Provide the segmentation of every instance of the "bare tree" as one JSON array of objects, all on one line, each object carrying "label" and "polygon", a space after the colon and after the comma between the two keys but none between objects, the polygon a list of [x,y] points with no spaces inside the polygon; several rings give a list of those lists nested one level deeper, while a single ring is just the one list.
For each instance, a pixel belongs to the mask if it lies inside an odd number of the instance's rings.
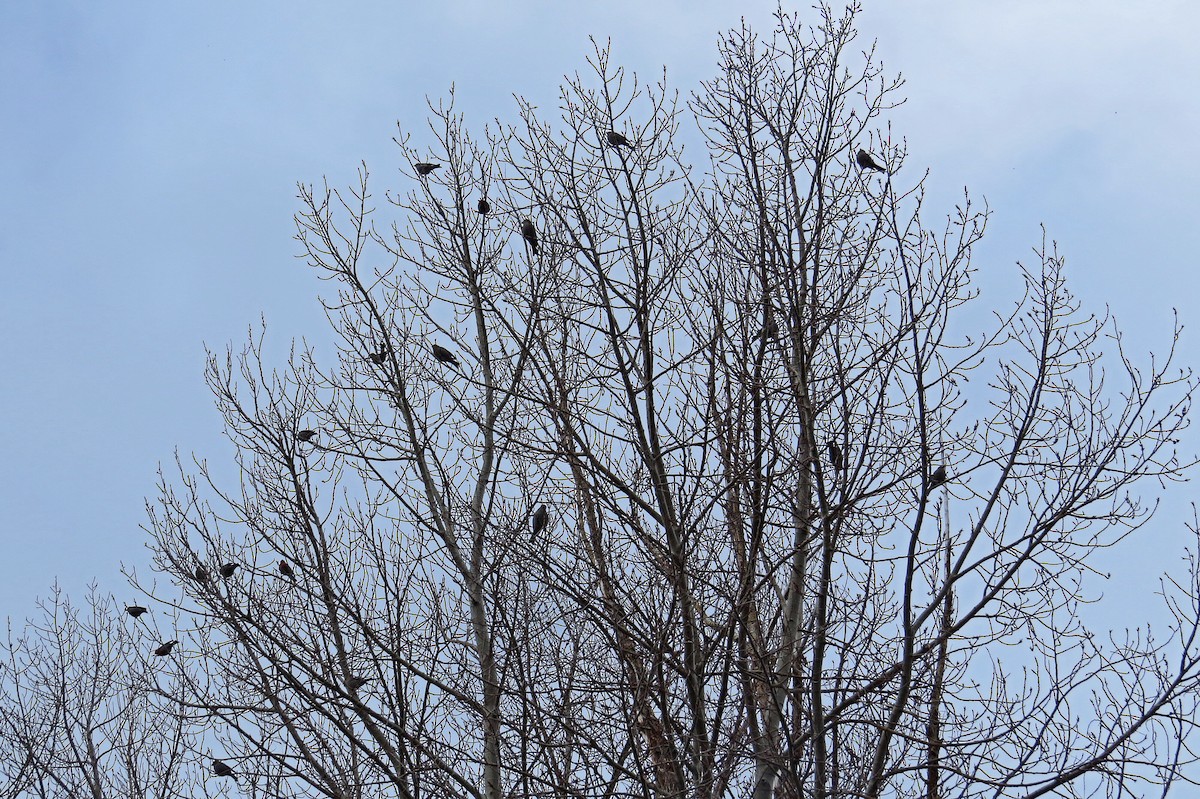
[{"label": "bare tree", "polygon": [[82,609],[74,606],[56,586],[49,601],[40,602],[43,618],[27,623],[20,636],[10,630],[0,652],[0,796],[48,799],[80,799],[84,797],[147,797],[158,799],[195,796],[196,772],[188,766],[188,727],[183,716],[154,702],[156,696],[176,692],[170,682],[158,683],[153,664],[148,662],[152,620],[135,609],[132,614],[117,607],[113,599],[92,588]]},{"label": "bare tree", "polygon": [[[589,75],[567,80],[556,121],[523,102],[518,123],[473,139],[452,104],[434,107],[429,144],[398,135],[407,181],[378,211],[365,168],[349,190],[301,186],[297,236],[311,265],[335,288],[324,300],[338,352],[299,351],[281,372],[264,363],[261,336],[209,364],[208,378],[239,454],[240,488],[221,487],[202,462],[163,484],[150,520],[158,566],[182,587],[181,612],[196,619],[172,659],[185,711],[205,714],[207,740],[229,756],[244,790],[287,796],[374,797],[925,797],[1125,795],[1167,788],[1185,774],[1200,666],[1198,570],[1165,585],[1167,633],[1155,638],[1106,638],[1088,629],[1079,605],[1098,595],[1097,552],[1140,530],[1156,506],[1141,493],[1180,480],[1191,463],[1175,454],[1196,384],[1166,356],[1140,362],[1127,356],[1113,322],[1085,314],[1066,288],[1062,257],[1044,241],[1024,275],[1025,296],[982,327],[971,259],[988,217],[966,200],[939,230],[924,221],[922,178],[906,179],[905,150],[879,130],[900,89],[855,42],[854,13],[821,8],[811,28],[784,14],[770,39],[741,28],[721,39],[719,72],[684,106],[664,84],[640,84],[595,50]],[[693,167],[680,145],[684,121],[698,121],[708,160]]]}]

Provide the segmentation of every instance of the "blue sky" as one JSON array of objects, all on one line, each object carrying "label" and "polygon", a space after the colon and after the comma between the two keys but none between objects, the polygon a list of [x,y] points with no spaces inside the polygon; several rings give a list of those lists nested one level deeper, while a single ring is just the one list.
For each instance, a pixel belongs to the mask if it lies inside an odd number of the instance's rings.
[{"label": "blue sky", "polygon": [[[394,122],[422,130],[427,96],[436,100],[455,84],[459,107],[476,126],[514,116],[514,92],[552,110],[562,74],[584,69],[589,35],[613,40],[614,60],[653,80],[666,64],[672,84],[686,92],[713,73],[716,35],[745,18],[766,33],[774,4],[611,0],[603,4],[469,1],[440,3],[37,2],[0,4],[0,411],[6,425],[0,467],[0,616],[24,617],[56,577],[75,595],[93,578],[120,596],[127,592],[118,567],[144,565],[144,498],[154,495],[156,464],[193,452],[224,465],[230,453],[202,377],[205,344],[220,351],[264,316],[280,353],[291,338],[325,336],[315,277],[294,256],[295,182],[347,183],[363,159],[379,179],[376,190],[395,185]],[[1194,236],[1200,199],[1200,161],[1194,141],[1200,126],[1200,63],[1192,38],[1200,26],[1200,6],[1191,1],[1093,2],[1056,0],[868,2],[860,21],[864,45],[876,37],[885,66],[905,76],[908,102],[892,114],[893,135],[909,141],[908,169],[930,168],[931,211],[951,210],[965,185],[995,210],[989,240],[977,255],[988,290],[1015,286],[1014,260],[1028,258],[1043,221],[1066,254],[1074,287],[1089,307],[1118,314],[1136,351],[1164,348],[1174,306],[1190,327],[1183,360],[1200,365]],[[1180,507],[1192,498],[1185,486],[1150,534],[1167,545],[1128,551],[1139,580],[1177,562]]]}]

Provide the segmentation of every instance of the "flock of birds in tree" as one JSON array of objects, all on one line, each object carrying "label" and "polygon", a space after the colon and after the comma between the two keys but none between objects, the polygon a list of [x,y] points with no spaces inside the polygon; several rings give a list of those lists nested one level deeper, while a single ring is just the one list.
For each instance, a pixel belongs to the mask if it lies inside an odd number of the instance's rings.
[{"label": "flock of birds in tree", "polygon": [[[525,217],[520,224],[521,235],[535,257],[540,253],[537,229],[531,219]],[[538,506],[532,515],[531,524],[533,536],[539,536],[549,524],[550,514],[547,505],[543,503]],[[835,474],[840,475],[845,469],[844,453],[836,443],[830,439],[827,445],[830,464]],[[433,357],[440,363],[461,367],[458,358],[449,350],[436,343],[432,345]],[[866,150],[859,149],[856,155],[856,162],[860,169],[869,169],[888,173]],[[615,148],[634,146],[625,135],[610,129],[605,135],[606,144]],[[941,465],[930,475],[929,488],[934,489],[949,481],[946,465]],[[220,759],[212,759],[212,772],[219,777],[235,777],[236,773],[232,767]],[[351,674],[346,680],[346,687],[354,693],[368,684],[369,678]],[[419,176],[426,177],[442,166],[437,163],[419,162],[412,165]],[[179,641],[170,639],[152,650],[156,657],[168,657]],[[278,566],[279,575],[293,582],[296,578],[295,569],[285,560],[279,560]],[[241,565],[235,562],[227,562],[220,566],[218,572],[223,579],[230,579]],[[391,353],[385,348],[367,356],[374,365],[383,366]],[[302,429],[295,436],[300,443],[312,443],[318,435],[316,430]],[[207,584],[209,580],[208,570],[202,565],[197,565],[192,575],[197,583]],[[138,605],[130,605],[125,608],[127,614],[135,619],[148,612],[148,608]],[[478,214],[485,215],[491,212],[491,206],[486,198],[480,198],[476,206]]]}]

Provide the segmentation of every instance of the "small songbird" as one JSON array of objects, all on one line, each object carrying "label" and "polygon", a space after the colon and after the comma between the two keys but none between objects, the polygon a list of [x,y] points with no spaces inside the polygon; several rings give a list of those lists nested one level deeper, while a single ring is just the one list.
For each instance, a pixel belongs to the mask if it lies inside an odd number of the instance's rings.
[{"label": "small songbird", "polygon": [[520,231],[525,241],[529,244],[532,251],[535,256],[539,254],[538,235],[533,223],[530,219],[527,218],[521,221]]},{"label": "small songbird", "polygon": [[374,365],[381,366],[386,363],[389,353],[387,348],[381,348],[379,352],[369,354],[368,358]]},{"label": "small songbird", "polygon": [[424,162],[414,163],[414,168],[419,175],[423,177],[428,175],[437,169],[441,167],[441,164]]},{"label": "small songbird", "polygon": [[843,472],[844,464],[843,453],[836,443],[831,439],[827,445],[831,465],[835,473]]},{"label": "small songbird", "polygon": [[947,468],[944,464],[939,466],[932,474],[930,478],[930,488],[933,489],[949,481]]},{"label": "small songbird", "polygon": [[201,565],[197,565],[193,575],[195,580],[200,584],[207,583],[208,579],[208,571]]},{"label": "small songbird", "polygon": [[431,349],[436,360],[442,363],[447,363],[457,367],[460,363],[453,353],[447,349],[437,344],[433,344]]},{"label": "small songbird", "polygon": [[289,579],[295,579],[295,572],[286,560],[279,560],[278,569],[281,575]]},{"label": "small songbird", "polygon": [[233,777],[235,774],[234,770],[220,759],[213,759],[212,763],[212,767],[214,774],[220,777]]},{"label": "small songbird", "polygon": [[886,173],[886,169],[878,164],[867,151],[863,149],[859,149],[856,156],[856,163],[861,168],[871,169]]},{"label": "small songbird", "polygon": [[363,687],[369,682],[369,678],[356,675],[351,675],[347,678],[346,682],[348,689],[356,691]]},{"label": "small songbird", "polygon": [[296,437],[300,442],[307,443],[312,441],[317,435],[316,431],[309,429],[305,429],[298,432]]},{"label": "small songbird", "polygon": [[535,537],[547,526],[549,519],[549,514],[546,504],[541,504],[536,510],[532,519],[532,532]]},{"label": "small songbird", "polygon": [[613,147],[619,147],[623,146],[628,147],[632,146],[630,142],[625,136],[618,132],[610,130],[606,135],[606,140],[609,145]]},{"label": "small songbird", "polygon": [[160,657],[164,657],[169,655],[174,647],[178,642],[177,640],[172,640],[162,644],[154,650],[153,655]]},{"label": "small songbird", "polygon": [[239,564],[233,562],[229,562],[222,565],[219,570],[221,577],[227,579],[231,577],[239,566]]},{"label": "small songbird", "polygon": [[125,608],[127,614],[136,619],[141,615],[148,612],[148,608],[138,605],[132,605]]},{"label": "small songbird", "polygon": [[484,215],[488,214],[490,212],[491,208],[490,204],[486,198],[481,197],[477,204],[477,210],[479,214]]}]

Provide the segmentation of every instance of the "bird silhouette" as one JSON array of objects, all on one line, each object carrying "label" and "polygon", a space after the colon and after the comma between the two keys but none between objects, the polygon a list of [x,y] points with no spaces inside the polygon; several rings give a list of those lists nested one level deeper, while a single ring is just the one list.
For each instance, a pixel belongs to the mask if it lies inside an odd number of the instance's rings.
[{"label": "bird silhouette", "polygon": [[286,560],[280,560],[278,566],[278,570],[283,577],[294,580],[295,578],[295,572]]},{"label": "bird silhouette", "polygon": [[844,461],[842,451],[834,441],[830,440],[827,445],[831,465],[835,473],[840,473],[844,468]]},{"label": "bird silhouette", "polygon": [[536,510],[532,519],[532,532],[535,537],[544,530],[548,523],[549,519],[548,507],[544,504],[540,504]]},{"label": "bird silhouette", "polygon": [[447,363],[457,367],[460,363],[453,353],[437,344],[433,344],[431,349],[436,360],[442,363]]},{"label": "bird silhouette", "polygon": [[351,675],[346,679],[346,684],[349,689],[356,691],[366,685],[370,681],[369,678],[356,675]]},{"label": "bird silhouette", "polygon": [[208,579],[208,571],[201,565],[197,565],[193,574],[195,580],[199,583],[207,583]]},{"label": "bird silhouette", "polygon": [[520,230],[521,234],[524,239],[529,245],[532,251],[535,256],[539,254],[538,235],[533,223],[530,219],[527,218],[521,221]]},{"label": "bird silhouette", "polygon": [[386,363],[389,353],[388,349],[385,347],[376,352],[368,355],[370,362],[378,366],[382,366]]},{"label": "bird silhouette", "polygon": [[178,642],[177,640],[172,640],[162,644],[154,650],[153,655],[160,657],[164,657],[169,655],[174,647]]},{"label": "bird silhouette", "polygon": [[234,562],[229,562],[222,565],[219,570],[221,577],[227,579],[231,577],[239,566],[239,564]]},{"label": "bird silhouette", "polygon": [[934,489],[949,481],[947,468],[944,464],[939,466],[932,474],[930,478],[930,489]]},{"label": "bird silhouette", "polygon": [[419,175],[423,177],[428,175],[437,169],[441,167],[442,164],[422,162],[414,163],[414,168]]},{"label": "bird silhouette", "polygon": [[301,442],[307,443],[312,441],[317,435],[316,431],[309,429],[305,429],[298,432],[296,438]]},{"label": "bird silhouette", "polygon": [[215,775],[222,777],[231,777],[235,776],[235,772],[230,766],[219,759],[213,759],[212,764],[212,769]]},{"label": "bird silhouette", "polygon": [[491,209],[490,204],[487,199],[481,197],[477,204],[477,210],[479,214],[485,215],[489,213]]},{"label": "bird silhouette", "polygon": [[863,149],[859,149],[856,155],[856,163],[861,168],[871,169],[886,173],[886,169],[878,164],[867,151]]},{"label": "bird silhouette", "polygon": [[628,147],[632,146],[630,142],[625,136],[618,132],[611,130],[606,133],[606,140],[609,145],[613,147],[619,147],[623,146]]},{"label": "bird silhouette", "polygon": [[125,610],[127,614],[136,619],[141,615],[149,611],[147,607],[137,605],[126,606]]}]

